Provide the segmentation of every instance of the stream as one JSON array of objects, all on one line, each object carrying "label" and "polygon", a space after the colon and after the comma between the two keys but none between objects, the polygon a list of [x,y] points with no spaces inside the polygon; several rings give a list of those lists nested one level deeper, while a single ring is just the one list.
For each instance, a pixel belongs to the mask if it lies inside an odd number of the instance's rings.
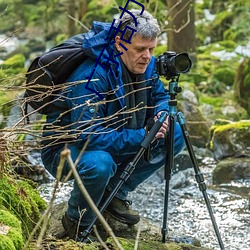
[{"label": "stream", "polygon": [[[212,171],[216,164],[212,158],[207,157],[202,160],[200,168],[203,174],[207,188],[207,192],[219,230],[223,242],[226,250],[250,250],[250,202],[249,198],[250,188],[250,180],[244,180],[234,181],[228,184],[212,185]],[[202,193],[197,186],[193,168],[189,168],[174,173],[170,181],[170,187],[168,209],[168,223],[169,232],[178,237],[190,237],[198,239],[203,247],[207,247],[216,250],[220,249],[213,227]],[[129,197],[133,202],[132,208],[138,210],[141,216],[146,218],[159,227],[159,233],[162,226],[162,221],[164,210],[165,181],[162,177],[163,170],[157,172],[137,188],[136,192],[131,193]],[[68,199],[72,186],[72,181],[60,188],[57,194],[55,202],[59,203]],[[47,201],[49,201],[54,182],[43,184],[39,187],[42,197]]]}]

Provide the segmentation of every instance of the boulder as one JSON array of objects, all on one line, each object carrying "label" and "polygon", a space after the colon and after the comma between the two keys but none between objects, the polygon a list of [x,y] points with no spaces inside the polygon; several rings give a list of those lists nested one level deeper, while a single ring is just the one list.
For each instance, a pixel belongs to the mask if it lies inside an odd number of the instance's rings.
[{"label": "boulder", "polygon": [[216,184],[227,183],[234,180],[245,179],[250,179],[250,158],[243,157],[239,158],[233,158],[229,157],[219,162],[216,166],[213,172],[213,183]]},{"label": "boulder", "polygon": [[238,156],[250,157],[250,120],[244,120],[236,122],[229,122],[226,124],[217,124],[212,127],[210,135],[211,137],[209,147],[213,152],[215,160],[220,160],[229,157],[240,157]]}]

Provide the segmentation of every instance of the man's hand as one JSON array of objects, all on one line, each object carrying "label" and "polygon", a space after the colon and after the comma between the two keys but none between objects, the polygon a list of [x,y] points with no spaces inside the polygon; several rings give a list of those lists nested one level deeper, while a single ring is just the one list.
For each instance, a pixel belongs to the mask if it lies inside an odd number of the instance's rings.
[{"label": "man's hand", "polygon": [[[155,137],[155,139],[164,138],[165,138],[166,133],[168,132],[169,128],[168,115],[167,117],[163,123],[161,127],[157,133]],[[155,122],[157,121],[163,111],[162,111],[158,113],[157,114],[154,118]]]}]

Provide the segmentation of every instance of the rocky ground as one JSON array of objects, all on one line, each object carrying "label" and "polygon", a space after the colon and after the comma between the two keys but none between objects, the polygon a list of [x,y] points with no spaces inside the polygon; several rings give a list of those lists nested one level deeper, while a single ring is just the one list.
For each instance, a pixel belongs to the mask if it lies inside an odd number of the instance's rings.
[{"label": "rocky ground", "polygon": [[[105,217],[110,226],[111,226],[114,233],[118,238],[125,250],[134,249],[135,244],[139,244],[137,249],[147,250],[151,249],[158,250],[178,250],[209,250],[209,248],[205,248],[200,246],[200,242],[196,239],[191,237],[186,237],[180,238],[176,237],[168,238],[166,243],[162,243],[160,229],[149,221],[150,220],[143,219],[135,226],[129,226],[119,222],[115,220],[111,217],[106,215]],[[67,206],[65,202],[55,205],[52,211],[52,215],[50,223],[47,231],[47,235],[44,239],[40,248],[45,249],[90,249],[104,249],[100,243],[93,243],[89,244],[81,243],[77,243],[67,238],[58,239],[59,234],[61,236],[64,231],[61,222],[61,218],[65,211]],[[103,227],[99,227],[99,232],[102,236],[106,242],[108,249],[116,249],[113,242],[109,236],[105,233]],[[33,241],[32,249],[38,248]]]}]

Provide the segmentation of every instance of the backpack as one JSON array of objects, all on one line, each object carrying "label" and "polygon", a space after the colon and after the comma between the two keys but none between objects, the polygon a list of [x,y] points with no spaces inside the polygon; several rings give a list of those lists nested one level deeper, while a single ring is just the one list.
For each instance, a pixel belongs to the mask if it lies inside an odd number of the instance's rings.
[{"label": "backpack", "polygon": [[66,80],[71,74],[83,61],[86,57],[83,46],[82,45],[84,37],[84,34],[80,34],[72,37],[65,41],[61,44],[51,49],[47,52],[41,56],[36,58],[31,64],[28,69],[26,75],[26,86],[24,95],[25,105],[25,114],[27,115],[29,105],[35,110],[41,114],[47,114],[51,110],[51,106],[55,97],[59,97],[58,93],[63,86]]}]

